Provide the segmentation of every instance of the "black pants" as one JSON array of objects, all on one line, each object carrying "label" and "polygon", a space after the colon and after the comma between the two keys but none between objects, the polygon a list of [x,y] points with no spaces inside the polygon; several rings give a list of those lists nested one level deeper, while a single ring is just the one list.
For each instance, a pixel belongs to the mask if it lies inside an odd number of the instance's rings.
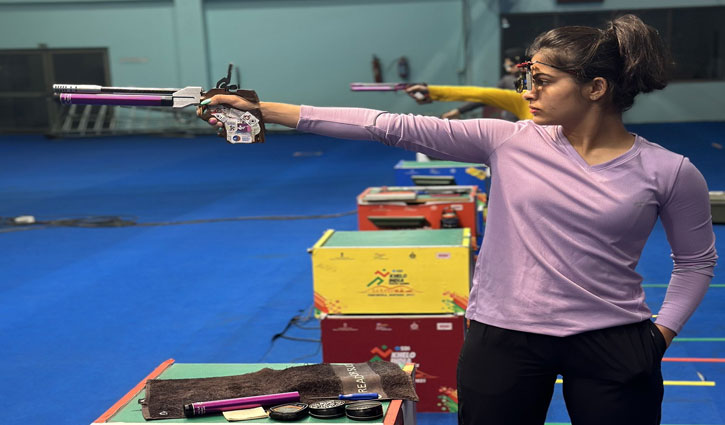
[{"label": "black pants", "polygon": [[563,394],[572,425],[654,425],[660,423],[661,407],[664,392],[661,371],[661,360],[666,347],[664,337],[650,320],[639,323],[593,331],[567,337],[558,337],[508,330],[472,321],[459,358],[458,371],[459,424],[472,425],[539,425],[544,424],[557,376],[563,376]]}]

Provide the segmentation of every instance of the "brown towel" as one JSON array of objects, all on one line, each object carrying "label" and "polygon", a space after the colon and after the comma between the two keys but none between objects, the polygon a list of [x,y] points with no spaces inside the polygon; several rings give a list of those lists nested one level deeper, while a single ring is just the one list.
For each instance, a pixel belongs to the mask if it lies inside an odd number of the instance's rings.
[{"label": "brown towel", "polygon": [[418,401],[411,377],[402,370],[399,365],[383,361],[342,365],[334,364],[317,364],[292,367],[281,370],[274,370],[267,368],[252,373],[222,377],[187,379],[156,379],[148,380],[145,387],[145,398],[142,402],[142,412],[145,420],[183,418],[183,405],[196,402],[216,400],[298,391],[302,402],[310,402],[314,399],[321,397],[335,398],[340,394],[356,392],[377,392],[384,398],[401,399]]}]

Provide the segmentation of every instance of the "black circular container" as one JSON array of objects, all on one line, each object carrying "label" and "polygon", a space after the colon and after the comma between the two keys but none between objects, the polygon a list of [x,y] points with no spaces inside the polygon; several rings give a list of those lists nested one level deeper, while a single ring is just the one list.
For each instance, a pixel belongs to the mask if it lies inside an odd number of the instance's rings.
[{"label": "black circular container", "polygon": [[269,418],[280,421],[296,421],[308,416],[308,405],[304,403],[288,403],[286,404],[274,406],[269,409]]},{"label": "black circular container", "polygon": [[350,403],[345,406],[345,412],[348,418],[361,421],[368,420],[372,420],[380,418],[383,416],[383,409],[382,404],[378,401],[359,401],[361,402]]}]

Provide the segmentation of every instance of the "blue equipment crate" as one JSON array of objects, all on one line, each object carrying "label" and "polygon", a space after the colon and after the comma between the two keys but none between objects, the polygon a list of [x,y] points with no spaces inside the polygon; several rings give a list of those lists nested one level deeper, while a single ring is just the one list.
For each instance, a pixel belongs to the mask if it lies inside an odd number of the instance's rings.
[{"label": "blue equipment crate", "polygon": [[401,186],[413,186],[418,185],[423,186],[446,185],[474,185],[479,187],[479,193],[488,193],[488,185],[489,169],[485,164],[465,163],[450,161],[430,161],[422,162],[401,160],[394,167],[396,185]]}]

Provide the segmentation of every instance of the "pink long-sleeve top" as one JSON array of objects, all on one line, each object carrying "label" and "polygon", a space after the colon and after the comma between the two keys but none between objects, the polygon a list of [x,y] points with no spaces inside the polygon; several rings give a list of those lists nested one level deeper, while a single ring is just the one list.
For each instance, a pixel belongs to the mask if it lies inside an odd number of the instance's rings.
[{"label": "pink long-sleeve top", "polygon": [[492,171],[486,231],[476,266],[466,315],[469,319],[508,329],[558,336],[563,336],[641,321],[652,317],[641,284],[643,279],[635,270],[645,243],[659,216],[671,247],[674,265],[665,299],[655,323],[679,332],[701,301],[710,283],[717,258],[711,220],[708,191],[704,178],[688,159],[637,136],[631,149],[611,161],[591,166],[575,151],[558,126],[542,126],[529,121],[510,122],[499,120],[443,120],[432,117],[392,114],[375,110],[351,108],[322,108],[303,106],[297,130],[340,138],[371,140],[449,160],[488,164]]}]

